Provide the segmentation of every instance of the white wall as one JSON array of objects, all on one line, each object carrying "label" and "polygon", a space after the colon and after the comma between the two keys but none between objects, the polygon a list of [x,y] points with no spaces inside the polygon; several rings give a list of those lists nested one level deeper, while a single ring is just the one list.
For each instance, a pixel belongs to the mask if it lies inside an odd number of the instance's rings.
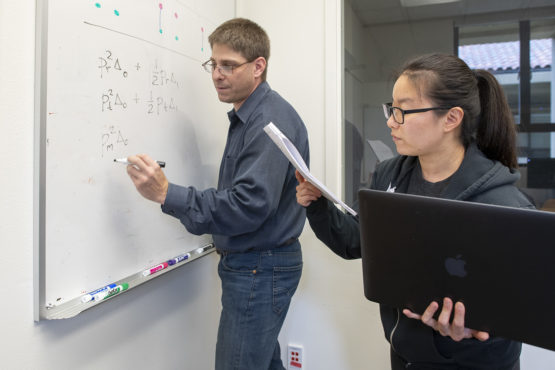
[{"label": "white wall", "polygon": [[[3,334],[0,345],[1,369],[128,369],[159,368],[172,369],[181,368],[199,370],[212,369],[219,312],[219,281],[216,274],[216,255],[212,254],[149,282],[118,297],[67,320],[33,322],[33,197],[34,51],[35,14],[34,1],[0,1],[0,69],[3,73],[0,88],[0,122],[1,126],[0,145],[0,244],[2,251],[0,259],[0,325]],[[205,281],[198,281],[199,276],[206,277]]]},{"label": "white wall", "polygon": [[[272,44],[272,55],[269,63],[268,82],[296,108],[307,126],[309,134],[311,154],[311,172],[319,178],[325,179],[327,185],[339,195],[342,190],[337,182],[342,179],[341,140],[341,109],[338,105],[341,96],[330,97],[340,83],[341,66],[336,64],[344,49],[335,42],[340,20],[340,1],[333,0],[273,1],[238,0],[237,15],[250,18],[260,23],[269,34]],[[384,338],[377,305],[366,300],[363,295],[362,274],[360,260],[346,261],[334,255],[317,240],[307,224],[301,239],[304,258],[303,276],[280,337],[282,346],[292,343],[303,345],[305,350],[305,367],[310,370],[330,370],[387,369],[389,365],[389,348]]]},{"label": "white wall", "polygon": [[[33,323],[33,228],[33,140],[34,4],[30,2],[1,1],[0,9],[0,70],[4,72],[0,89],[0,164],[0,244],[2,251],[0,262],[0,326],[3,330],[0,354],[3,369],[122,369],[155,367],[165,369],[179,368],[201,370],[212,368],[219,309],[219,283],[215,274],[217,258],[212,255],[154,280],[119,297],[68,320]],[[338,44],[336,28],[341,18],[339,0],[275,0],[271,1],[237,0],[238,15],[252,18],[266,29],[273,41],[268,78],[271,85],[295,106],[307,124],[310,138],[312,172],[341,194],[341,109],[337,104],[342,46]],[[280,338],[283,345],[292,342],[305,347],[305,368],[313,370],[329,370],[387,369],[389,365],[388,346],[383,336],[377,305],[364,300],[360,261],[344,261],[327,250],[315,237],[307,225],[302,237],[305,265],[302,279]],[[553,352],[530,348],[523,352],[523,370],[553,368]],[[199,276],[212,276],[206,282],[194,280]]]},{"label": "white wall", "polygon": [[[67,320],[33,322],[33,184],[34,35],[35,17],[34,1],[15,2],[1,1],[0,6],[0,69],[4,72],[0,89],[1,134],[0,138],[1,188],[0,203],[0,243],[2,250],[0,277],[0,325],[4,333],[0,349],[3,369],[121,369],[154,367],[168,369],[180,368],[196,370],[212,369],[219,309],[219,284],[216,274],[216,255],[211,255],[132,290],[117,298]],[[341,149],[339,98],[341,82],[338,76],[341,61],[337,28],[341,17],[339,1],[238,1],[238,15],[252,17],[266,28],[272,40],[269,83],[293,103],[308,125],[311,143],[312,170],[335,191],[340,192],[342,162],[339,157]],[[350,369],[387,368],[388,349],[383,336],[376,306],[363,298],[360,261],[347,262],[331,254],[307,229],[302,238],[306,262],[302,282],[281,336],[283,343],[294,342],[304,345],[308,369]],[[199,276],[211,276],[205,281],[194,280]]]}]

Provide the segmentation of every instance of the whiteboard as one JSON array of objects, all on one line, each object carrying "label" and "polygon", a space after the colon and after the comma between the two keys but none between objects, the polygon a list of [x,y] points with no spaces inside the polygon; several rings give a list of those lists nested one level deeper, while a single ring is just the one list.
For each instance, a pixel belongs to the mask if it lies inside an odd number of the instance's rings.
[{"label": "whiteboard", "polygon": [[200,65],[212,55],[207,37],[220,23],[235,16],[234,0],[101,0],[93,1],[57,0],[38,5],[42,21],[40,47],[40,105],[36,167],[39,202],[35,209],[39,232],[38,260],[35,264],[35,273],[39,275],[39,316],[46,317],[46,308],[66,304],[87,292],[136,274],[163,261],[211,243],[210,235],[196,236],[188,233],[178,220],[161,212],[160,205],[142,198],[127,175],[125,165],[114,163],[113,159],[145,152],[155,159],[167,162],[164,171],[170,182],[202,189],[215,186],[228,125],[226,113],[231,107],[218,101],[210,76]]}]

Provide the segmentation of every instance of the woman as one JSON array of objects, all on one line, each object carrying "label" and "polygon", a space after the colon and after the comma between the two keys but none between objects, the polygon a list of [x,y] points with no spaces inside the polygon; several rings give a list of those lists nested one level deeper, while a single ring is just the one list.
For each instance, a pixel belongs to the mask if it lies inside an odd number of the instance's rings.
[{"label": "woman", "polygon": [[[393,88],[393,103],[384,104],[384,111],[393,140],[400,155],[378,165],[372,179],[371,189],[509,206],[533,208],[533,204],[513,185],[518,179],[516,152],[516,129],[504,93],[494,77],[485,70],[473,71],[460,59],[452,55],[434,54],[416,58],[405,65]],[[460,302],[454,304],[449,298],[445,298],[437,321],[432,317],[439,308],[438,302],[432,302],[422,315],[381,305],[380,310],[386,337],[391,344],[391,369],[519,369],[520,343],[502,338],[490,338],[488,333],[464,328],[464,305]],[[341,212],[298,173],[297,202],[307,208],[308,220],[317,237],[338,255],[346,259],[361,258],[358,219]],[[449,320],[454,309],[453,320]]]}]

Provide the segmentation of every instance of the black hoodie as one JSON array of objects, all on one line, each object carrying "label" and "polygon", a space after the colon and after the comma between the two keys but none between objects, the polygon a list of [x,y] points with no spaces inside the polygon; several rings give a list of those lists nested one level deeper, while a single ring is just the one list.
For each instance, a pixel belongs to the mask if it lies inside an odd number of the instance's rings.
[{"label": "black hoodie", "polygon": [[[521,343],[501,338],[491,338],[484,342],[473,339],[464,339],[458,343],[447,337],[443,337],[429,327],[417,320],[407,318],[398,309],[380,305],[381,318],[386,337],[395,352],[409,363],[449,368],[453,366],[475,369],[498,369],[509,368],[520,357]],[[521,175],[498,162],[489,159],[474,145],[470,145],[459,168],[451,178],[449,183],[443,193],[442,198],[524,208],[534,208],[527,198],[514,185]],[[307,207],[307,217],[311,226],[317,237],[335,253],[345,259],[361,258],[359,225],[358,218],[341,212],[327,199],[321,197]],[[417,157],[399,156],[378,164],[372,180],[370,189],[407,193],[410,177],[418,161]]]}]

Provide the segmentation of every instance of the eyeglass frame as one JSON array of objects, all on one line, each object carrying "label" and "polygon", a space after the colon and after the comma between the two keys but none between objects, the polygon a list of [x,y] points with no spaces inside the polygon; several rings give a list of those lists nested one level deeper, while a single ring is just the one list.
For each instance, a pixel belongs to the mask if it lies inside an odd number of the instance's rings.
[{"label": "eyeglass frame", "polygon": [[[396,123],[401,125],[404,124],[404,119],[406,114],[420,113],[435,110],[448,110],[452,107],[437,107],[423,108],[417,109],[405,110],[399,107],[394,107],[392,102],[388,103],[384,103],[382,104],[384,115],[387,120],[393,116],[393,118]],[[392,113],[393,109],[397,109],[401,112],[402,116],[402,122],[398,122],[394,114]]]},{"label": "eyeglass frame", "polygon": [[[237,65],[218,65],[214,60],[210,59],[209,59],[201,65],[207,73],[214,73],[214,72],[217,68],[221,74],[225,76],[231,76],[233,75],[233,71],[234,69],[244,65],[252,62],[257,59],[249,61],[244,62]],[[229,69],[229,72],[227,72],[226,69]],[[225,70],[226,72],[224,73]]]}]

